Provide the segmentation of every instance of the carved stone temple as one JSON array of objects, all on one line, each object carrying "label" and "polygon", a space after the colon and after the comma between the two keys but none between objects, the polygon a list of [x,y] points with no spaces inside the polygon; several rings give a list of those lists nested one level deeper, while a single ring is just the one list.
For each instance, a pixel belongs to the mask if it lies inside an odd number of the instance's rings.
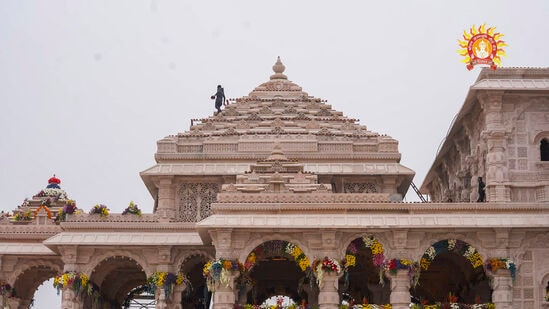
[{"label": "carved stone temple", "polygon": [[[0,291],[3,308],[29,308],[37,287],[51,278],[62,297],[62,309],[101,308],[201,308],[228,309],[267,305],[278,308],[425,308],[454,308],[458,302],[462,308],[524,308],[549,308],[549,68],[513,68],[483,69],[468,94],[445,139],[428,174],[418,189],[412,182],[415,172],[402,164],[397,139],[368,130],[366,126],[336,110],[325,101],[310,95],[284,75],[285,67],[278,58],[269,79],[243,97],[232,100],[221,112],[202,119],[193,119],[189,130],[157,140],[156,164],[139,173],[154,200],[153,213],[141,213],[133,204],[122,213],[110,213],[99,205],[91,211],[82,209],[62,188],[61,177],[52,177],[45,188],[29,188],[29,192],[39,192],[0,218]],[[426,202],[404,202],[404,195],[415,195],[414,189]],[[479,198],[479,179],[484,185],[484,199]],[[134,306],[137,301],[148,301],[148,305]]]}]

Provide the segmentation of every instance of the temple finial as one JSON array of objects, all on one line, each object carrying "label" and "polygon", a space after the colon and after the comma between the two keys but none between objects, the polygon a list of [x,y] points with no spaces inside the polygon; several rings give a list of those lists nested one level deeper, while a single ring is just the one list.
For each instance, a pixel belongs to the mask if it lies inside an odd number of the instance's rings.
[{"label": "temple finial", "polygon": [[285,71],[285,67],[281,60],[279,55],[276,62],[272,67],[275,74],[271,75],[270,79],[287,79],[287,76],[282,73]]}]

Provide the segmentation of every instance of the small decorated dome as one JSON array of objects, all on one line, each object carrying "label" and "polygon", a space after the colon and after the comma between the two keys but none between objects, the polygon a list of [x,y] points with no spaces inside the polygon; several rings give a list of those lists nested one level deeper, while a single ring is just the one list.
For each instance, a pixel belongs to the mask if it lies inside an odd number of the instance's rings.
[{"label": "small decorated dome", "polygon": [[59,178],[55,177],[55,173],[48,181],[47,189],[48,188],[53,188],[60,189],[59,183],[60,185],[61,181]]}]

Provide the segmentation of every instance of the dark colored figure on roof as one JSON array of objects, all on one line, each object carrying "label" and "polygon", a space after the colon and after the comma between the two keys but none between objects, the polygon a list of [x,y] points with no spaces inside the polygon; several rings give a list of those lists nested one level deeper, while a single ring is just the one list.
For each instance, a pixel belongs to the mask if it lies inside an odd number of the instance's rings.
[{"label": "dark colored figure on roof", "polygon": [[485,184],[482,179],[482,177],[478,177],[478,192],[479,196],[477,202],[485,202],[486,199],[485,194]]},{"label": "dark colored figure on roof", "polygon": [[221,85],[218,85],[217,87],[217,91],[213,96],[212,94],[211,99],[215,99],[215,108],[216,108],[218,113],[221,112],[221,107],[225,102],[225,97],[224,90]]}]

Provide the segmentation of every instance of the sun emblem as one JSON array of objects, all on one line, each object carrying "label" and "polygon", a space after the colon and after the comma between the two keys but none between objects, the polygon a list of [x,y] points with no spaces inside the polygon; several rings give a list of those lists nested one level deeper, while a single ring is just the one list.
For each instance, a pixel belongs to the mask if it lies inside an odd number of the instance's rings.
[{"label": "sun emblem", "polygon": [[495,70],[497,66],[501,66],[501,56],[506,57],[503,47],[508,45],[502,40],[503,34],[499,33],[495,33],[495,27],[486,28],[486,24],[483,24],[477,28],[473,25],[468,33],[464,30],[463,37],[464,41],[459,39],[458,40],[459,45],[461,48],[457,52],[465,58],[461,61],[467,64],[467,69],[472,70],[475,65],[480,64],[489,65],[491,69]]}]

